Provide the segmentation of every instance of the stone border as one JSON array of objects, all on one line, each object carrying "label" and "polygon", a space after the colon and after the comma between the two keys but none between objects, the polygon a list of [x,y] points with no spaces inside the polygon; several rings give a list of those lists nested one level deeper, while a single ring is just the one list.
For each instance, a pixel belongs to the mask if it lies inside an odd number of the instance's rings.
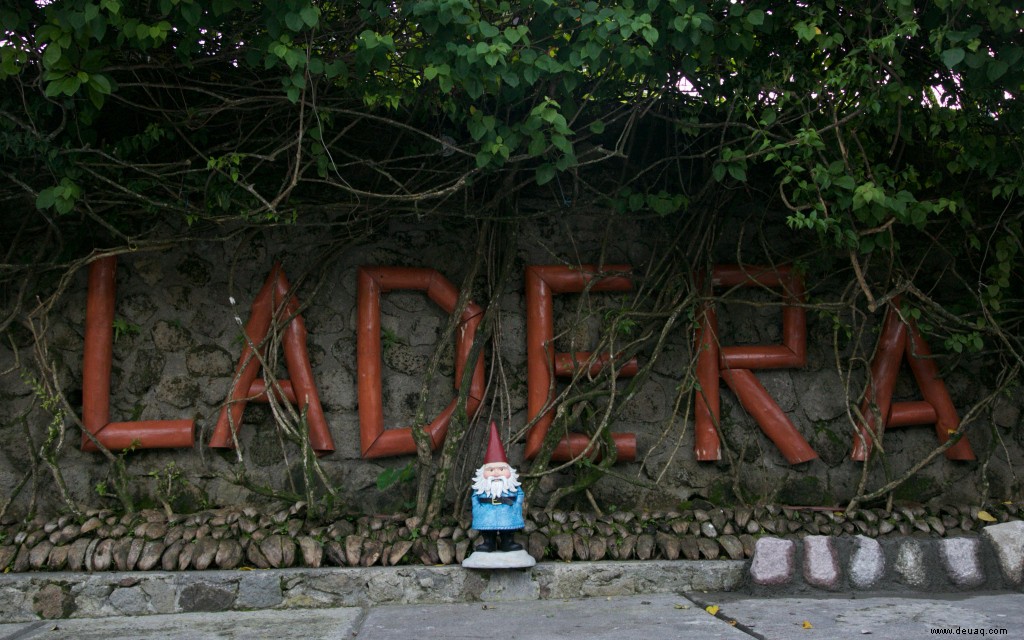
[{"label": "stone border", "polygon": [[249,569],[169,572],[41,572],[0,575],[0,618],[12,623],[61,618],[87,618],[219,611],[507,601],[743,590],[756,594],[887,590],[945,592],[986,589],[1024,590],[1024,520],[987,526],[980,537],[874,539],[864,536],[807,536],[800,540],[766,536],[757,540],[752,560],[545,562],[527,570],[485,571],[467,569],[457,565],[336,568]]},{"label": "stone border", "polygon": [[1024,585],[1024,520],[986,526],[979,537],[874,539],[862,535],[837,537],[827,536],[807,536],[800,540],[765,537],[758,539],[749,569],[750,587],[753,592],[797,592],[811,590],[837,591],[846,590],[909,589],[945,592],[978,589],[1022,589]]},{"label": "stone border", "polygon": [[[110,510],[91,510],[78,519],[67,514],[48,521],[41,517],[23,523],[9,517],[0,521],[0,570],[18,573],[33,571],[50,572],[230,570],[246,567],[261,569],[458,564],[470,553],[480,533],[471,529],[469,519],[449,519],[426,527],[419,518],[400,515],[347,516],[329,522],[307,518],[305,502],[260,509],[253,506],[219,508],[188,514],[169,514],[152,509],[120,515]],[[677,512],[616,512],[609,514],[530,510],[518,540],[536,561],[615,561],[753,559],[756,540],[764,535],[786,538],[861,535],[882,540],[914,536],[949,538],[974,536],[987,523],[1015,521],[1024,518],[1024,504],[1000,504],[983,513],[980,507],[899,507],[895,510],[865,509],[848,512],[817,508],[803,509],[770,505],[728,508],[694,508]]]},{"label": "stone border", "polygon": [[0,575],[0,618],[10,623],[59,618],[88,618],[238,610],[346,607],[397,604],[428,604],[481,601],[485,602],[735,590],[746,582],[746,561],[667,561],[603,562],[541,563],[527,571],[477,571],[455,566],[408,566],[388,567],[165,572],[119,572],[75,573],[49,572]]}]

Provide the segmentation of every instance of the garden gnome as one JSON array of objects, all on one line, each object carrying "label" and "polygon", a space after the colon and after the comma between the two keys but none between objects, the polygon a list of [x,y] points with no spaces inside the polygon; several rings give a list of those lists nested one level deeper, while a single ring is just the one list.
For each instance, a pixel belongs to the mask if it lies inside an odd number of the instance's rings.
[{"label": "garden gnome", "polygon": [[524,495],[516,472],[508,463],[496,425],[493,421],[490,426],[490,437],[483,465],[476,472],[472,488],[472,527],[481,533],[483,542],[476,547],[475,552],[463,562],[463,566],[474,568],[512,568],[533,566],[536,562],[513,538],[514,532],[524,528],[523,507]]}]

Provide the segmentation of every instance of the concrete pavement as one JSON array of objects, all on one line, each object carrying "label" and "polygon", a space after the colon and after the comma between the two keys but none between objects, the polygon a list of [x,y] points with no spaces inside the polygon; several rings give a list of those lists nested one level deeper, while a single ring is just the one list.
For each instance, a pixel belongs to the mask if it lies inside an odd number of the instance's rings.
[{"label": "concrete pavement", "polygon": [[737,593],[714,592],[693,594],[664,594],[487,603],[424,604],[194,613],[39,621],[0,625],[0,640],[65,638],[108,640],[112,638],[145,640],[301,638],[380,640],[402,638],[421,640],[468,638],[500,638],[508,640],[537,640],[555,638],[586,638],[590,640],[658,640],[675,638],[752,639],[827,638],[831,640],[874,638],[929,638],[958,635],[1016,638],[1024,637],[1024,594],[1010,592],[958,594],[922,597],[893,593],[832,594],[811,596],[759,597]]}]

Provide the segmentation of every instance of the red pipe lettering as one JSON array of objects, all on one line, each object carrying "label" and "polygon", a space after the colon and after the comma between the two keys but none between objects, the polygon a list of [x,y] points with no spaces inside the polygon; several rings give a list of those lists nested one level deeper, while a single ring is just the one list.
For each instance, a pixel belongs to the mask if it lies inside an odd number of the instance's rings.
[{"label": "red pipe lettering", "polygon": [[[861,421],[858,425],[859,432],[854,441],[852,460],[863,461],[868,458],[874,434],[885,428],[934,423],[939,443],[944,444],[959,426],[960,420],[927,343],[912,322],[908,325],[901,321],[897,310],[900,299],[894,298],[887,312],[877,350],[871,367],[871,379],[860,407]],[[908,362],[916,382],[925,401],[893,402],[892,398],[901,362],[904,356]],[[975,456],[966,436],[944,452],[949,460],[974,460]],[[886,417],[880,424],[877,420],[878,416]]]},{"label": "red pipe lettering", "polygon": [[[432,301],[450,314],[455,312],[459,294],[458,289],[434,269],[393,267],[361,267],[358,271],[357,302],[358,311],[357,356],[361,451],[364,458],[376,458],[416,453],[416,446],[411,427],[385,429],[382,406],[381,373],[380,293],[396,290],[423,290]],[[463,373],[483,311],[481,307],[470,301],[463,311],[456,334],[455,357],[455,390],[459,391]],[[475,363],[466,405],[466,413],[472,417],[482,401],[485,383],[483,352]],[[443,441],[457,403],[457,396],[426,428],[434,449]]]},{"label": "red pipe lettering", "polygon": [[[698,388],[695,404],[695,452],[698,461],[720,460],[720,384],[722,379],[791,465],[818,457],[754,374],[755,370],[805,366],[807,354],[803,280],[787,266],[778,268],[720,265],[711,269],[711,288],[760,286],[784,291],[782,345],[720,346],[716,307],[711,301],[699,309],[695,346]],[[277,381],[277,393],[306,414],[311,446],[318,455],[333,452],[334,446],[317,391],[307,349],[307,330],[280,264],[275,264],[252,304],[245,332],[249,342],[243,348],[227,403],[223,406],[209,446],[232,449],[247,401],[267,401],[271,386],[259,376],[260,364],[252,344],[262,353],[274,318],[287,319],[282,342],[289,379]],[[881,338],[871,368],[871,382],[864,395],[852,457],[863,462],[869,456],[873,436],[885,428],[934,423],[939,443],[945,443],[961,422],[927,344],[914,324],[900,321],[894,300],[884,320]],[[586,365],[590,376],[618,363],[617,376],[634,376],[638,370],[635,358],[619,364],[613,354],[554,352],[553,295],[562,293],[631,291],[630,276],[605,274],[631,271],[628,265],[608,265],[602,274],[593,266],[533,266],[526,268],[528,421],[536,421],[527,434],[525,459],[537,456],[554,418],[554,377],[571,377]],[[455,312],[459,290],[433,268],[363,267],[358,270],[357,360],[361,453],[366,458],[406,455],[417,451],[411,427],[384,429],[381,384],[380,295],[393,290],[420,290],[449,314]],[[193,420],[109,422],[116,279],[116,257],[104,257],[90,264],[83,369],[83,425],[107,449],[193,447]],[[456,338],[455,389],[459,388],[483,309],[471,301],[460,317]],[[891,400],[902,358],[908,362],[924,400],[902,402]],[[591,440],[585,434],[571,433],[559,440],[551,459],[564,462],[586,452]],[[466,410],[472,416],[480,406],[484,393],[484,359],[482,353],[474,364]],[[453,400],[425,429],[435,449],[444,439],[458,399]],[[636,458],[636,438],[634,433],[612,433],[618,460],[631,461]],[[974,460],[974,454],[965,436],[945,452],[950,460]],[[83,434],[82,450],[97,450],[88,434]]]},{"label": "red pipe lettering", "polygon": [[[578,293],[589,287],[589,291],[598,292],[629,291],[632,287],[632,281],[627,276],[603,276],[591,265],[584,265],[577,269],[561,266],[529,266],[526,270],[528,415],[529,422],[542,413],[527,435],[525,458],[532,459],[537,455],[554,417],[554,407],[548,407],[554,387],[550,372],[553,368],[555,376],[572,376],[579,365],[590,360],[592,354],[584,352],[573,354],[554,352],[553,295],[557,293]],[[557,461],[571,460],[587,450],[591,439],[584,434],[574,433],[561,438],[550,458]],[[617,461],[633,461],[636,456],[636,439],[634,433],[612,433],[612,437],[617,451]],[[592,374],[598,372],[604,365],[616,361],[610,354],[600,354],[589,369]],[[623,364],[617,375],[626,377],[635,375],[638,369],[635,359]],[[605,272],[629,272],[632,268],[627,265],[606,265]]]},{"label": "red pipe lettering", "polygon": [[251,345],[256,345],[262,355],[266,350],[265,341],[275,314],[280,318],[291,318],[284,329],[283,344],[286,367],[291,380],[277,381],[286,400],[298,406],[305,413],[310,445],[318,456],[333,452],[334,445],[319,398],[309,360],[307,346],[307,333],[302,315],[297,315],[298,301],[290,292],[290,286],[279,264],[275,264],[252,304],[249,319],[244,329],[247,339],[236,369],[235,382],[231,389],[228,402],[222,409],[209,444],[212,448],[234,448],[235,438],[239,430],[245,406],[248,401],[267,401],[268,385],[265,379],[256,379],[261,365]]},{"label": "red pipe lettering", "polygon": [[791,465],[817,458],[815,452],[750,370],[797,367],[806,365],[806,316],[803,308],[804,286],[801,278],[788,267],[771,268],[730,265],[713,267],[710,284],[713,288],[758,286],[783,289],[786,304],[783,308],[783,343],[779,345],[735,346],[719,347],[717,313],[713,304],[709,303],[699,313],[701,324],[696,337],[698,389],[695,410],[695,454],[699,461],[720,460],[721,454],[718,426],[720,418],[719,378],[724,379],[746,411],[752,415],[762,430],[773,442]]},{"label": "red pipe lettering", "polygon": [[[113,327],[116,293],[116,256],[108,256],[95,261],[90,265],[87,301],[83,370],[83,423],[87,431],[109,450],[192,447],[194,443],[194,420],[158,420],[127,422],[109,422],[110,398],[110,379],[113,349]],[[81,447],[83,451],[94,452],[99,450],[88,435],[83,433]]]}]

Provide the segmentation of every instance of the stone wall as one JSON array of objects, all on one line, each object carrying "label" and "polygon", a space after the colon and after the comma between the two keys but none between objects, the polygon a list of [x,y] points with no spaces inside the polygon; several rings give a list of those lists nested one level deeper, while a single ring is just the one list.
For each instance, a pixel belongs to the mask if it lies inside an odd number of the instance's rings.
[{"label": "stone wall", "polygon": [[[476,231],[452,224],[427,224],[395,222],[384,234],[337,249],[329,227],[294,225],[266,229],[224,241],[196,241],[173,251],[128,253],[119,257],[111,402],[112,421],[195,418],[196,446],[188,450],[139,450],[123,456],[144,507],[164,498],[176,509],[257,502],[264,499],[230,480],[243,465],[257,481],[285,490],[301,479],[298,450],[283,444],[266,405],[248,404],[240,437],[244,462],[232,451],[213,450],[205,446],[230,386],[242,345],[240,326],[249,316],[249,304],[277,260],[298,290],[308,331],[308,352],[337,451],[320,461],[344,504],[362,511],[396,511],[407,507],[415,485],[407,481],[379,491],[376,483],[385,470],[406,467],[414,457],[367,461],[360,458],[356,358],[356,269],[361,265],[431,267],[459,286],[467,274]],[[689,327],[682,323],[614,429],[637,434],[638,462],[621,464],[592,488],[600,508],[673,508],[698,497],[720,504],[737,500],[737,490],[748,500],[810,505],[837,505],[856,493],[862,465],[848,459],[853,441],[846,404],[859,401],[859,386],[848,389],[836,370],[832,320],[812,313],[808,317],[809,364],[803,369],[758,372],[757,376],[821,458],[790,466],[727,390],[722,393],[722,418],[727,454],[721,463],[696,462],[693,452],[692,397],[686,397],[673,418],[677,389],[691,359]],[[526,361],[523,268],[531,264],[630,263],[640,275],[653,256],[660,256],[662,232],[631,220],[609,226],[603,217],[553,215],[526,223],[520,236],[515,281],[502,301],[494,352],[488,354],[489,394],[456,472],[464,481],[481,460],[486,422],[497,419],[506,437],[526,424]],[[1003,399],[974,422],[967,434],[980,462],[933,461],[895,494],[899,500],[969,502],[1020,497],[1021,486],[1013,469],[1023,449],[1018,400]],[[382,296],[384,415],[388,426],[410,425],[430,358],[446,322],[446,314],[419,292],[395,292]],[[19,373],[30,341],[25,334],[0,349],[0,485],[11,491],[30,471],[29,448],[40,446],[50,420]],[[87,273],[81,271],[49,319],[48,340],[63,389],[76,411],[80,410]],[[78,429],[70,428],[58,459],[74,499],[92,506],[112,505],[109,464],[102,455],[78,451]],[[737,344],[777,344],[781,327],[778,307],[728,304],[720,311],[722,342]],[[875,467],[868,488],[880,486],[925,456],[936,444],[933,427],[893,430],[885,436],[886,463]],[[572,322],[580,296],[557,296],[555,309],[559,351],[591,341],[604,311],[629,299],[625,294],[594,294],[591,318]],[[990,391],[982,362],[959,361],[945,378],[962,417]],[[452,349],[446,344],[440,373],[429,385],[428,416],[436,414],[453,396]],[[830,301],[830,274],[811,271],[814,299]],[[570,471],[545,477],[533,502],[573,479]],[[34,482],[45,487],[51,479],[39,468],[13,505],[24,510]],[[911,376],[903,374],[897,398],[917,397]],[[722,240],[721,262],[737,261],[732,238]],[[523,470],[521,440],[509,446],[509,459]],[[43,508],[60,508],[53,490],[40,492]],[[479,295],[494,274],[481,273],[474,286]],[[745,258],[754,264],[765,259],[753,248]],[[644,488],[659,479],[663,490]]]}]

